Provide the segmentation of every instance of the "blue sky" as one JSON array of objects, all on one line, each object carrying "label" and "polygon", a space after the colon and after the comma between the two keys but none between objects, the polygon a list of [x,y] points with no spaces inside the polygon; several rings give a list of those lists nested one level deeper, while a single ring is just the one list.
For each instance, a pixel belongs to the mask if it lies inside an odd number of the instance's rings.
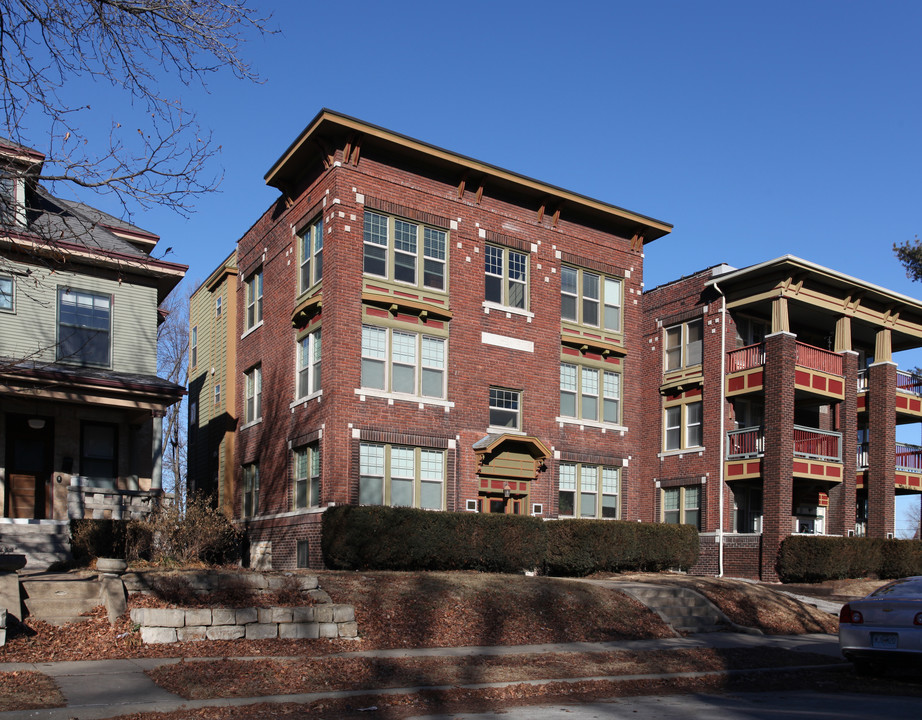
[{"label": "blue sky", "polygon": [[[922,287],[907,280],[890,247],[922,232],[919,199],[922,152],[919,40],[922,23],[922,2],[782,1],[767,3],[702,1],[570,2],[476,0],[460,3],[355,0],[350,2],[252,2],[272,12],[279,34],[253,39],[242,50],[266,81],[257,86],[218,76],[204,93],[192,87],[181,94],[224,149],[214,170],[225,173],[220,193],[202,200],[189,220],[159,210],[132,217],[175,249],[169,259],[188,264],[192,281],[203,280],[276,196],[262,176],[320,108],[327,107],[419,139],[674,224],[674,233],[647,246],[645,273],[647,288],[722,261],[740,267],[790,253],[917,298]],[[898,358],[902,366],[922,365],[919,353]],[[917,426],[908,441],[919,443]]]}]

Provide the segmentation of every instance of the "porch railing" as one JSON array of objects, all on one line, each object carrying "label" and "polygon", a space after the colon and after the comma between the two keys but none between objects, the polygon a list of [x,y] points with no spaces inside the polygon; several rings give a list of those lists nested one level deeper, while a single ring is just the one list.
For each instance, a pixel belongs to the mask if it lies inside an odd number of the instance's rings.
[{"label": "porch railing", "polygon": [[727,373],[737,372],[754,368],[764,365],[764,345],[760,343],[733,350],[727,353]]},{"label": "porch railing", "polygon": [[868,457],[868,445],[867,441],[862,443],[858,443],[857,450],[857,468],[861,470],[869,468]]},{"label": "porch railing", "polygon": [[842,434],[838,432],[820,430],[794,425],[794,456],[833,462],[841,462],[841,456]]},{"label": "porch railing", "polygon": [[903,443],[896,443],[895,453],[896,469],[898,470],[917,473],[922,472],[922,447]]},{"label": "porch railing", "polygon": [[869,389],[868,380],[868,372],[865,368],[865,370],[859,370],[858,375],[857,388],[858,392],[865,392]]},{"label": "porch railing", "polygon": [[803,343],[797,341],[796,346],[796,364],[800,366],[819,371],[837,375],[843,375],[843,369],[842,356],[836,353]]},{"label": "porch railing", "polygon": [[897,379],[896,383],[898,391],[915,395],[922,396],[922,376],[910,372],[902,371],[897,371]]},{"label": "porch railing", "polygon": [[[841,462],[842,433],[798,426],[794,426],[794,456],[833,462]],[[761,456],[764,452],[764,433],[762,427],[748,427],[727,432],[727,460],[733,460]]]}]

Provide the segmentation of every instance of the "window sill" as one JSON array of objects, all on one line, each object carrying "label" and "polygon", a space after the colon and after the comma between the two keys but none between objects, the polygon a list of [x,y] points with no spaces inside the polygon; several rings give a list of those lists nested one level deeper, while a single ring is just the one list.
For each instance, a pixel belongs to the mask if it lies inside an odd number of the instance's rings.
[{"label": "window sill", "polygon": [[621,518],[588,517],[571,515],[558,515],[558,519],[565,520],[580,520],[595,521],[599,520],[606,521],[616,521]]},{"label": "window sill", "polygon": [[688,455],[694,455],[692,454],[702,455],[706,449],[704,446],[699,446],[683,449],[664,451],[657,454],[659,458]]},{"label": "window sill", "polygon": [[574,425],[579,426],[581,430],[584,427],[588,427],[600,429],[604,431],[611,431],[624,433],[628,431],[628,428],[619,424],[587,420],[583,420],[576,418],[565,417],[561,416],[554,419],[559,425]]},{"label": "window sill", "polygon": [[392,402],[396,400],[409,403],[415,403],[421,406],[427,405],[443,407],[447,409],[455,406],[454,402],[441,399],[418,396],[387,392],[375,389],[362,388],[358,388],[354,391],[362,402],[367,397],[374,397],[386,399]]},{"label": "window sill", "polygon": [[303,405],[315,399],[320,399],[324,391],[320,390],[303,397],[296,400],[289,405],[290,409],[293,409],[299,405]]},{"label": "window sill", "polygon": [[261,417],[255,420],[245,424],[240,427],[241,431],[255,426],[262,423],[263,418]]},{"label": "window sill", "polygon": [[521,436],[525,436],[528,434],[521,430],[498,426],[488,426],[487,431],[486,429],[487,434],[496,435],[502,435],[504,434]]},{"label": "window sill", "polygon": [[519,315],[530,319],[534,318],[534,313],[523,309],[504,305],[489,301],[483,301],[482,306],[486,315],[493,311],[504,312],[510,315]]},{"label": "window sill", "polygon": [[241,340],[245,338],[249,335],[254,332],[258,329],[263,325],[263,321],[260,321],[244,332],[240,337]]}]

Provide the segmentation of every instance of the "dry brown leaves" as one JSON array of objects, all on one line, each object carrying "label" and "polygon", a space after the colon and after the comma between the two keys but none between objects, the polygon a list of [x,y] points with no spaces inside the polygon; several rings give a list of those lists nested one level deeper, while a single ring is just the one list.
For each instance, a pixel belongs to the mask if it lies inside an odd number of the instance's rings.
[{"label": "dry brown leaves", "polygon": [[65,706],[65,700],[54,681],[50,677],[38,672],[24,671],[0,672],[0,712],[61,707]]}]

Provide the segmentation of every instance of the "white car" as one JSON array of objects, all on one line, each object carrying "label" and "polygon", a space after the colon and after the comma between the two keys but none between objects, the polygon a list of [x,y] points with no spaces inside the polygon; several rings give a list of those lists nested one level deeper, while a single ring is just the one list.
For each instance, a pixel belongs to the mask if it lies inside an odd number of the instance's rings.
[{"label": "white car", "polygon": [[858,672],[867,672],[877,661],[922,661],[922,575],[899,579],[879,588],[864,598],[843,605],[839,617],[839,641],[840,649],[845,658],[853,662]]}]

